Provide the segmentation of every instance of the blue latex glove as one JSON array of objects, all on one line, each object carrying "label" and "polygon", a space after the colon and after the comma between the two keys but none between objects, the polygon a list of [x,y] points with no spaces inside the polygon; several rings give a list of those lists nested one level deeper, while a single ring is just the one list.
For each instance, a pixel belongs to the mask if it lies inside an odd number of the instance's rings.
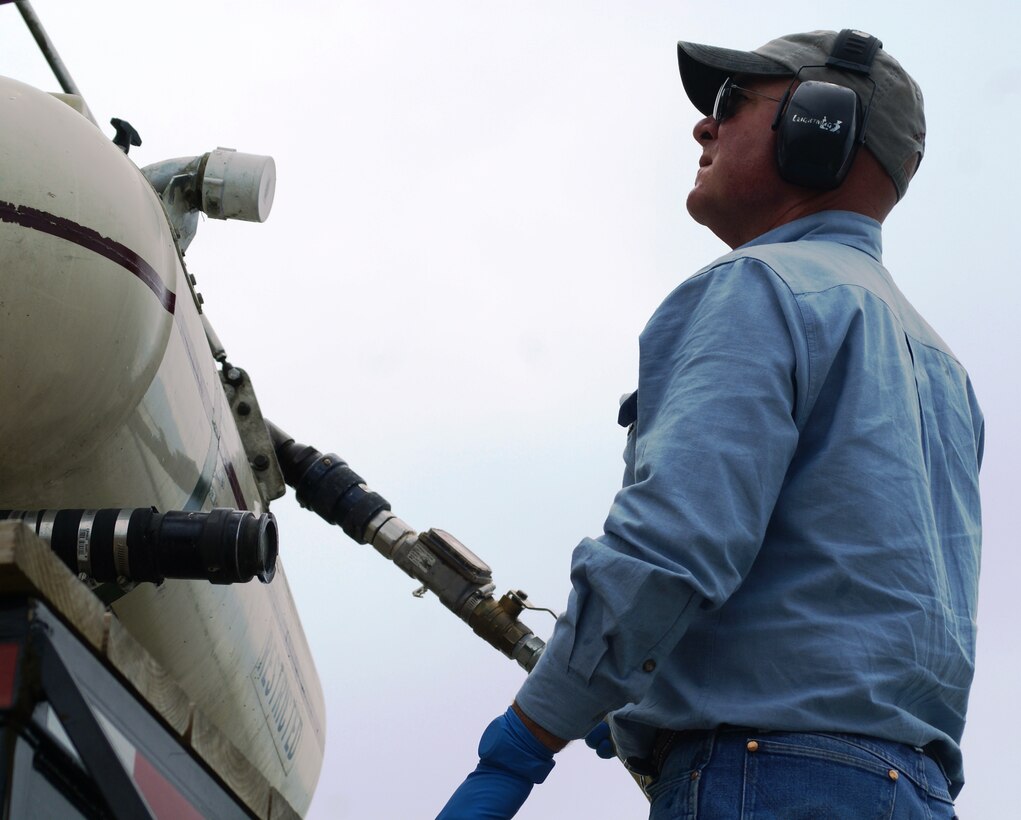
[{"label": "blue latex glove", "polygon": [[585,738],[586,745],[595,750],[597,755],[603,759],[612,759],[616,757],[616,749],[611,734],[610,728],[607,722],[603,721],[598,724]]},{"label": "blue latex glove", "polygon": [[437,820],[507,820],[515,815],[528,796],[533,786],[544,781],[555,764],[552,751],[542,743],[528,730],[511,707],[504,714],[492,721],[483,734],[479,746],[479,764],[456,791],[438,815]]}]

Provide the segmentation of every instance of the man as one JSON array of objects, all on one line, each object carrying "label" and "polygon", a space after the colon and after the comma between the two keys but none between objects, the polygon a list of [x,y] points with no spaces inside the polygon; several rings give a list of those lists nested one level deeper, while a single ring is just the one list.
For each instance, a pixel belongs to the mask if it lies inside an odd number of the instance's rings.
[{"label": "man", "polygon": [[747,53],[682,42],[678,54],[685,91],[703,117],[693,129],[702,151],[688,213],[735,249],[681,284],[660,306],[641,335],[638,389],[621,407],[620,422],[629,428],[624,485],[613,502],[602,537],[582,541],[573,555],[571,598],[544,655],[507,713],[490,724],[480,743],[480,764],[445,806],[440,818],[512,817],[567,740],[586,736],[609,712],[617,753],[648,782],[652,818],[950,818],[963,778],[960,744],[973,669],[980,534],[978,475],[984,423],[964,368],[895,287],[881,260],[880,224],[905,192],[924,150],[924,114],[920,89],[875,38],[857,31],[792,34]]}]

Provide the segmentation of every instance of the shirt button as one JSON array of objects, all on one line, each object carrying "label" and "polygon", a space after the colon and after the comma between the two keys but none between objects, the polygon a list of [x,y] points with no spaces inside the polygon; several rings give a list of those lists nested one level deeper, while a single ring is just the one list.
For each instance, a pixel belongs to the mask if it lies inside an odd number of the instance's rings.
[{"label": "shirt button", "polygon": [[643,671],[647,672],[651,672],[655,670],[656,664],[654,660],[648,659],[643,663],[642,667]]},{"label": "shirt button", "polygon": [[759,744],[754,740],[749,740],[746,745],[746,749],[750,752],[754,752],[758,750]]}]

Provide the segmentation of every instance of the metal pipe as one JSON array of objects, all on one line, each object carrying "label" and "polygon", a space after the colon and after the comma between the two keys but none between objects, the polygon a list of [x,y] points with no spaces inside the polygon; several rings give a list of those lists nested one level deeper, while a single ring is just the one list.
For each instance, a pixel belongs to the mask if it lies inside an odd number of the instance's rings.
[{"label": "metal pipe", "polygon": [[82,97],[87,118],[98,127],[98,123],[92,114],[80,91],[49,38],[29,0],[16,0],[15,4],[42,53],[65,93]]}]

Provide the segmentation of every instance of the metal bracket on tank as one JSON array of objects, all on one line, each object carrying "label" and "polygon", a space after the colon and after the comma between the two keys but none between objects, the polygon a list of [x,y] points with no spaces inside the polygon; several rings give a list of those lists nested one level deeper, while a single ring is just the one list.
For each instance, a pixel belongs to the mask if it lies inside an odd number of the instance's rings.
[{"label": "metal bracket on tank", "polygon": [[243,445],[264,503],[268,504],[272,500],[284,495],[286,487],[274,447],[261,412],[250,378],[245,371],[223,360],[220,378]]}]

